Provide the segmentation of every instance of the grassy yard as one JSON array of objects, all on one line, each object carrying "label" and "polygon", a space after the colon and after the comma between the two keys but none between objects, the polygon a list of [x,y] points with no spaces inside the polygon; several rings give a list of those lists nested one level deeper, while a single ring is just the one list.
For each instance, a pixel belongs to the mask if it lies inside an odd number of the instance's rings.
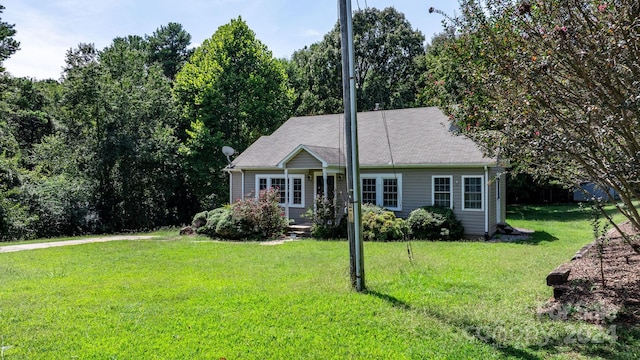
[{"label": "grassy yard", "polygon": [[[544,320],[536,316],[536,309],[552,295],[544,280],[547,273],[592,239],[587,212],[572,206],[510,207],[509,224],[538,231],[527,243],[442,242],[364,243],[367,294],[354,293],[349,286],[347,242],[298,241],[276,246],[265,246],[253,243],[220,243],[197,237],[173,237],[165,233],[156,240],[111,242],[0,254],[0,337],[4,359],[409,359],[489,359],[606,358],[637,359],[640,355],[640,331],[618,325],[599,327],[577,323]],[[413,263],[407,255],[407,246],[412,247]]]}]

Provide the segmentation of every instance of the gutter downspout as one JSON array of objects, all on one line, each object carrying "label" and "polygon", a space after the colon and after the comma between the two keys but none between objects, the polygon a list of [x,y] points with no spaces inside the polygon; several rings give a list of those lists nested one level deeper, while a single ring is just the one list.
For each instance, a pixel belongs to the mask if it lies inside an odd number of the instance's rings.
[{"label": "gutter downspout", "polygon": [[285,167],[284,171],[285,179],[285,215],[288,220],[289,220],[289,181],[288,168]]},{"label": "gutter downspout", "polygon": [[489,176],[488,168],[485,164],[484,168],[485,186],[485,195],[484,199],[485,203],[485,209],[484,213],[485,217],[485,234],[484,236],[485,240],[489,240],[489,193],[490,195],[489,180],[488,182]]},{"label": "gutter downspout", "polygon": [[244,170],[240,170],[241,172],[241,198],[244,199],[245,197],[245,174]]},{"label": "gutter downspout", "polygon": [[228,171],[229,177],[229,203],[231,204],[233,201],[233,173],[230,171]]},{"label": "gutter downspout", "polygon": [[324,191],[323,198],[325,201],[328,200],[328,196],[329,188],[328,190],[327,172],[327,168],[325,167],[323,167],[323,187]]}]

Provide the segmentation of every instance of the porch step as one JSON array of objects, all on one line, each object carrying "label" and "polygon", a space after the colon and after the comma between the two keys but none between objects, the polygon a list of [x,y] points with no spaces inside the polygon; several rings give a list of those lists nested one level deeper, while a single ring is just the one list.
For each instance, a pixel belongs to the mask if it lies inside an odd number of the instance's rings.
[{"label": "porch step", "polygon": [[288,232],[289,236],[293,238],[298,238],[311,237],[311,229],[312,225],[310,224],[298,224],[294,225],[289,225]]}]

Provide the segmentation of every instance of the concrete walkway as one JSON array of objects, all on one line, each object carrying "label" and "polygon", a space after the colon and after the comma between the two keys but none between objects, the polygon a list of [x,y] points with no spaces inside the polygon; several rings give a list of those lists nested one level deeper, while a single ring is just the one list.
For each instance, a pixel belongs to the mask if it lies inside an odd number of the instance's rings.
[{"label": "concrete walkway", "polygon": [[80,239],[76,240],[58,241],[54,242],[38,243],[14,245],[0,246],[0,253],[21,251],[63,246],[77,245],[91,243],[126,240],[144,240],[153,238],[156,236],[145,236],[125,235],[120,236],[116,236],[100,237]]}]

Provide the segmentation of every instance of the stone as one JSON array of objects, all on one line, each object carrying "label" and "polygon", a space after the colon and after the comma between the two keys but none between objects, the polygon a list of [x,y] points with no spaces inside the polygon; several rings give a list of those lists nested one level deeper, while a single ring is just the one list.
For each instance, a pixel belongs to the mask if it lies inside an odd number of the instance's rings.
[{"label": "stone", "polygon": [[195,233],[194,229],[190,226],[186,226],[181,229],[179,233],[181,235],[194,235]]}]

